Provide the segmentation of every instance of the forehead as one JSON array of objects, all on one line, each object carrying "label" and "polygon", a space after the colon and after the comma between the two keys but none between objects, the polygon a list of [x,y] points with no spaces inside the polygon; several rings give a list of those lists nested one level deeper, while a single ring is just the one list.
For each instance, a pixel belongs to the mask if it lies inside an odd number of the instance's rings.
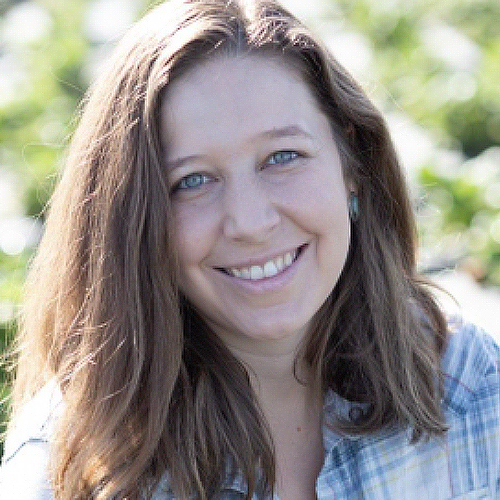
[{"label": "forehead", "polygon": [[164,133],[168,135],[169,140],[174,141],[201,129],[206,133],[217,133],[222,126],[233,134],[248,132],[257,129],[269,129],[286,126],[294,123],[302,127],[319,121],[324,125],[327,121],[326,117],[322,114],[312,93],[297,69],[281,58],[269,56],[244,55],[242,56],[218,56],[198,64],[172,82],[165,90],[162,103],[161,124]]},{"label": "forehead", "polygon": [[174,94],[180,93],[181,89],[192,86],[203,87],[223,84],[231,80],[236,81],[241,88],[258,85],[263,80],[258,76],[264,76],[270,86],[276,80],[285,79],[289,81],[305,85],[297,63],[291,59],[271,53],[226,54],[222,53],[209,56],[196,62],[185,70],[181,69],[179,74],[169,83],[165,93],[167,99]]}]

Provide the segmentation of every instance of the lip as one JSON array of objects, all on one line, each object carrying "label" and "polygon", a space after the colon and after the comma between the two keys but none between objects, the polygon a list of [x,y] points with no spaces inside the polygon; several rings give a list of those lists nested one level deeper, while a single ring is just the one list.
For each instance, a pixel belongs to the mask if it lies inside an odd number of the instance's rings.
[{"label": "lip", "polygon": [[[305,244],[291,250],[293,251],[297,250],[297,255],[291,265],[287,267],[277,274],[270,277],[266,277],[256,280],[243,279],[227,273],[223,268],[214,268],[224,280],[245,290],[251,292],[256,292],[260,293],[277,289],[284,286],[292,279],[296,272],[299,265],[308,249],[309,245]],[[287,252],[283,253],[277,253],[272,257],[266,257],[263,259],[253,259],[245,262],[245,264],[238,264],[243,267],[254,265],[260,265]]]}]

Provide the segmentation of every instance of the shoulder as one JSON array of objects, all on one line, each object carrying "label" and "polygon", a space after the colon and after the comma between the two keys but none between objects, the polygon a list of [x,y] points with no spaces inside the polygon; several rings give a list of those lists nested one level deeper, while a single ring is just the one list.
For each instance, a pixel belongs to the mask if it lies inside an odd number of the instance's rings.
[{"label": "shoulder", "polygon": [[52,499],[49,481],[48,468],[49,447],[51,438],[57,418],[62,408],[62,399],[60,391],[56,383],[52,382],[42,388],[22,409],[10,426],[5,443],[4,453],[0,470],[0,491],[12,493],[12,496],[7,497],[22,500],[48,500]]},{"label": "shoulder", "polygon": [[445,383],[444,400],[445,407],[453,412],[461,414],[466,412],[482,401],[485,407],[488,402],[493,405],[492,410],[498,411],[500,407],[500,349],[493,339],[475,325],[464,323],[460,318],[452,318],[449,322],[449,334],[447,346],[443,357],[442,368]]}]

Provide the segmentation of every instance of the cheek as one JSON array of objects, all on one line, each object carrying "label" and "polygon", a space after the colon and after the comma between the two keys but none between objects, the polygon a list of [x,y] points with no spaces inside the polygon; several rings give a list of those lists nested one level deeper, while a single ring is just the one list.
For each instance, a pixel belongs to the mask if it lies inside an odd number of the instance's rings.
[{"label": "cheek", "polygon": [[174,211],[174,224],[176,248],[182,273],[186,271],[185,267],[201,262],[208,252],[214,237],[215,229],[214,230],[215,223],[207,215],[207,211],[194,208],[182,207]]},{"label": "cheek", "polygon": [[312,178],[306,179],[292,191],[293,195],[289,200],[290,206],[295,207],[297,214],[302,214],[304,221],[313,231],[319,234],[327,233],[333,236],[332,232],[342,234],[349,231],[348,196],[342,178],[323,176],[315,176]]},{"label": "cheek", "polygon": [[321,229],[318,228],[320,239],[320,256],[334,268],[343,268],[347,255],[351,237],[351,228],[348,214],[344,207],[338,207],[336,211],[333,206],[332,208],[334,211],[320,220],[323,222]]},{"label": "cheek", "polygon": [[343,184],[332,184],[328,186],[324,184],[318,187],[315,196],[309,199],[308,221],[312,232],[318,235],[319,247],[318,246],[319,257],[326,266],[331,268],[331,272],[336,273],[339,267],[343,268],[344,263],[347,256],[351,235],[351,228],[348,210],[348,204],[346,192]]}]

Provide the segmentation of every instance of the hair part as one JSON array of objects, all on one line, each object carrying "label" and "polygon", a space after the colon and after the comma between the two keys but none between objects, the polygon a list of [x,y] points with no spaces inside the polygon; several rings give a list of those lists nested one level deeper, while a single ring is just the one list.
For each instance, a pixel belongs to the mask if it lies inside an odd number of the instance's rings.
[{"label": "hair part", "polygon": [[273,56],[296,68],[316,98],[319,108],[329,118],[347,178],[355,184],[360,203],[360,220],[353,225],[349,257],[337,286],[315,317],[303,355],[312,367],[317,385],[323,390],[333,389],[345,398],[370,402],[370,411],[358,422],[331,422],[348,433],[369,433],[391,424],[412,426],[415,437],[443,433],[445,428],[440,406],[439,362],[445,339],[445,322],[434,301],[416,274],[414,221],[401,169],[383,119],[354,80],[293,16],[273,1],[239,3],[235,0],[194,0],[161,5],[139,22],[120,43],[107,69],[86,95],[81,121],[72,142],[64,173],[52,198],[45,233],[30,272],[20,336],[20,355],[13,400],[17,408],[45,382],[56,377],[66,402],[52,452],[54,498],[138,498],[145,492],[151,493],[168,470],[169,486],[179,499],[195,494],[201,499],[213,498],[226,476],[242,475],[248,487],[247,497],[271,494],[275,483],[275,459],[270,431],[253,394],[246,371],[179,294],[177,261],[171,235],[173,229],[159,137],[159,113],[162,96],[170,83],[210,57],[244,55]]}]

